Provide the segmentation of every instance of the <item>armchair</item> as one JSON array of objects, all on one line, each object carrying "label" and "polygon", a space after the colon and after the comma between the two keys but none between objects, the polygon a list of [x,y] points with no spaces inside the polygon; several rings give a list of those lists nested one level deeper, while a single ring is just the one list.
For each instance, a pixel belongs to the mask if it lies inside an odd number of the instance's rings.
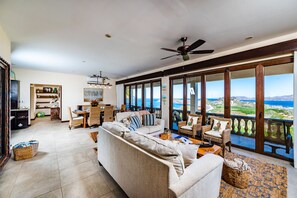
[{"label": "armchair", "polygon": [[[182,133],[190,135],[192,135],[194,139],[197,133],[197,132],[201,130],[201,127],[202,115],[193,114],[189,114],[188,117],[188,121],[182,121],[178,122],[178,132],[179,134]],[[196,123],[190,123],[189,125],[189,122],[194,122]],[[196,119],[196,122],[195,121]]]},{"label": "armchair", "polygon": [[222,147],[223,156],[224,158],[226,144],[228,144],[229,148],[229,152],[231,152],[231,126],[231,119],[227,118],[216,117],[214,116],[210,116],[210,125],[202,126],[202,140],[207,140],[212,141],[221,145]]}]

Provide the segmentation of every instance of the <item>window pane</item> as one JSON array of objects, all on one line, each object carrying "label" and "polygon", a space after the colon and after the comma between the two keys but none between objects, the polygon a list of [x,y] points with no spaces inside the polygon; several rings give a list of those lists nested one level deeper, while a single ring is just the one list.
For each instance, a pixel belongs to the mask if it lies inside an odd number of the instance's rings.
[{"label": "window pane", "polygon": [[144,102],[145,109],[149,110],[150,112],[151,104],[151,85],[152,84],[148,83],[144,85],[145,89],[144,87],[145,91],[144,89],[144,94],[145,104]]},{"label": "window pane", "polygon": [[131,88],[131,110],[135,110],[136,106],[136,90],[135,85],[132,85]]},{"label": "window pane", "polygon": [[192,114],[196,114],[196,113],[200,114],[201,112],[201,77],[199,76],[195,77],[193,77],[187,78],[187,111],[191,113]]},{"label": "window pane", "polygon": [[293,103],[293,64],[283,64],[285,65],[280,65],[268,67],[265,67],[264,90],[264,116],[265,120],[264,127],[264,152],[266,152],[274,155],[286,157],[286,158],[293,159],[293,140],[294,136],[293,131],[293,122],[294,116],[293,112],[294,108]]},{"label": "window pane", "polygon": [[140,85],[137,85],[137,104],[138,110],[142,109],[142,84],[138,84]]},{"label": "window pane", "polygon": [[212,115],[223,116],[224,112],[224,74],[222,73],[218,74],[206,75],[206,110],[207,116],[210,115]]},{"label": "window pane", "polygon": [[160,109],[161,109],[161,97],[160,93],[161,89],[160,84],[162,83],[158,82],[154,82],[153,85],[153,108]]},{"label": "window pane", "polygon": [[125,98],[126,108],[127,110],[130,109],[130,86],[125,86]]},{"label": "window pane", "polygon": [[173,95],[172,93],[173,98],[172,99],[172,110],[173,108],[172,117],[172,123],[171,125],[172,129],[177,130],[178,130],[178,122],[183,120],[182,111],[183,113],[183,79],[176,79],[172,81],[173,88],[172,86]]},{"label": "window pane", "polygon": [[255,149],[256,120],[255,118],[256,108],[256,88],[255,69],[244,70],[231,72],[231,109],[232,127],[232,131],[231,138],[232,144],[239,145],[251,149]]}]

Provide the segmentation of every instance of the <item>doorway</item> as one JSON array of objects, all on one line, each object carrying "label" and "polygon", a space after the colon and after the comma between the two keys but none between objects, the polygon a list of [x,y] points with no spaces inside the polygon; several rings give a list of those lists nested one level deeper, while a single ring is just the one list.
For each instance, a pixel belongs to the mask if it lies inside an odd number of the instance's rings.
[{"label": "doorway", "polygon": [[62,86],[60,85],[37,84],[31,84],[30,87],[30,116],[31,120],[46,118],[46,117],[51,119],[49,120],[61,120],[62,116]]}]

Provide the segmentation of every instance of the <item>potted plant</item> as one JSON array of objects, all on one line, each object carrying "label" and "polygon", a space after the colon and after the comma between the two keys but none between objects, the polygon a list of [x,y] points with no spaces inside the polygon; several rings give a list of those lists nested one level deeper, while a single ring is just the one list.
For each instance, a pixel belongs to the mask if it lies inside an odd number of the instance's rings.
[{"label": "potted plant", "polygon": [[92,100],[91,102],[91,106],[94,107],[98,106],[98,101],[96,100]]}]

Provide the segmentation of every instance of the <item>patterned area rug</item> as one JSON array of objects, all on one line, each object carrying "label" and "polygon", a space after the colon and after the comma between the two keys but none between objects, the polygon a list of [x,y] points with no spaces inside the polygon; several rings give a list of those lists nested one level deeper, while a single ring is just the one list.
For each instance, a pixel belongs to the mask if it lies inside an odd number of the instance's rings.
[{"label": "patterned area rug", "polygon": [[225,158],[228,159],[240,158],[247,162],[251,168],[252,172],[251,179],[249,183],[249,187],[247,189],[243,189],[237,188],[229,184],[222,180],[221,184],[220,195],[221,198],[228,198],[257,197],[263,197],[276,198],[287,197],[287,169],[284,167],[268,163],[251,158],[243,156],[238,154],[226,152],[225,154]]}]

